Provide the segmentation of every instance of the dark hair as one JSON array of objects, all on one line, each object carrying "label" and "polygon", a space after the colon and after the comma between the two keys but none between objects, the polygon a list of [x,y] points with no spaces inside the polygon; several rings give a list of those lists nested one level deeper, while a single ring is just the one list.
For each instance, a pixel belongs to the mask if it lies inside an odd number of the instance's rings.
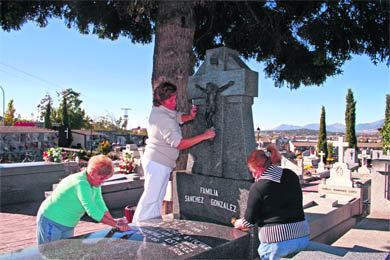
[{"label": "dark hair", "polygon": [[266,151],[270,153],[269,156],[266,152],[262,150],[256,150],[251,153],[248,157],[247,164],[253,167],[263,167],[267,160],[270,160],[272,164],[276,165],[280,165],[281,161],[281,155],[278,149],[275,144],[270,144],[266,147]]},{"label": "dark hair", "polygon": [[159,106],[163,103],[162,102],[166,100],[175,94],[177,90],[177,87],[171,83],[169,82],[162,82],[154,89],[153,94],[153,105],[155,106]]}]

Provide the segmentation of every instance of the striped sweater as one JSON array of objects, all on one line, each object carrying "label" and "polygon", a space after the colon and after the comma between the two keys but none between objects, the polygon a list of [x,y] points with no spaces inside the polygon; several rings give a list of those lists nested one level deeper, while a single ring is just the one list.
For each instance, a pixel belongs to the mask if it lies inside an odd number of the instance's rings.
[{"label": "striped sweater", "polygon": [[257,223],[259,227],[259,238],[262,243],[270,243],[283,241],[307,236],[310,234],[308,222],[305,219],[303,210],[302,193],[297,175],[289,169],[283,169],[272,164],[252,186],[251,185],[246,211],[243,220],[243,227],[250,227]]}]

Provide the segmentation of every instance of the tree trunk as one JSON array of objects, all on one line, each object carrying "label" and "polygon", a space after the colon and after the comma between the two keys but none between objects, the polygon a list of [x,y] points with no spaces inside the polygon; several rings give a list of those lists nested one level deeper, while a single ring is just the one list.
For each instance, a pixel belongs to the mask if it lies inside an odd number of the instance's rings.
[{"label": "tree trunk", "polygon": [[[159,1],[159,13],[155,28],[155,45],[153,61],[153,67],[152,84],[154,89],[161,81],[168,80],[177,86],[177,110],[182,112],[189,113],[191,105],[188,100],[187,95],[187,88],[188,80],[194,64],[191,64],[192,47],[194,38],[195,25],[192,1]],[[181,150],[177,163],[176,170],[181,170],[186,168],[188,151]],[[186,123],[182,128],[183,138],[187,138],[191,135],[189,126]]]}]

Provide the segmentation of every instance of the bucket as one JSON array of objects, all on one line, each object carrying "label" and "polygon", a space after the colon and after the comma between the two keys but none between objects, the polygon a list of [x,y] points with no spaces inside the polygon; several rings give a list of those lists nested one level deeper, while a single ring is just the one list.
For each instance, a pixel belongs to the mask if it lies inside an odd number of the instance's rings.
[{"label": "bucket", "polygon": [[132,223],[132,221],[136,208],[136,206],[134,205],[129,205],[125,207],[125,216],[128,222],[128,223]]}]

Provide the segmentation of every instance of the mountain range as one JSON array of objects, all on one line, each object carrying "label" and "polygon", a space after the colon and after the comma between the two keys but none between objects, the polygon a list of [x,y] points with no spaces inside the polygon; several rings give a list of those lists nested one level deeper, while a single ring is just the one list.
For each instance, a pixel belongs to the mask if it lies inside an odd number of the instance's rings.
[{"label": "mountain range", "polygon": [[[314,124],[309,124],[302,126],[291,125],[283,124],[271,130],[285,131],[283,130],[293,130],[302,129],[317,130],[318,132],[320,124],[318,123],[316,124],[312,123]],[[384,118],[383,120],[375,121],[376,122],[357,124],[354,129],[358,132],[363,131],[370,131],[375,130],[375,131],[379,128],[384,125]],[[329,125],[326,126],[326,130],[330,132],[345,132],[345,125],[340,123],[337,123]]]}]

